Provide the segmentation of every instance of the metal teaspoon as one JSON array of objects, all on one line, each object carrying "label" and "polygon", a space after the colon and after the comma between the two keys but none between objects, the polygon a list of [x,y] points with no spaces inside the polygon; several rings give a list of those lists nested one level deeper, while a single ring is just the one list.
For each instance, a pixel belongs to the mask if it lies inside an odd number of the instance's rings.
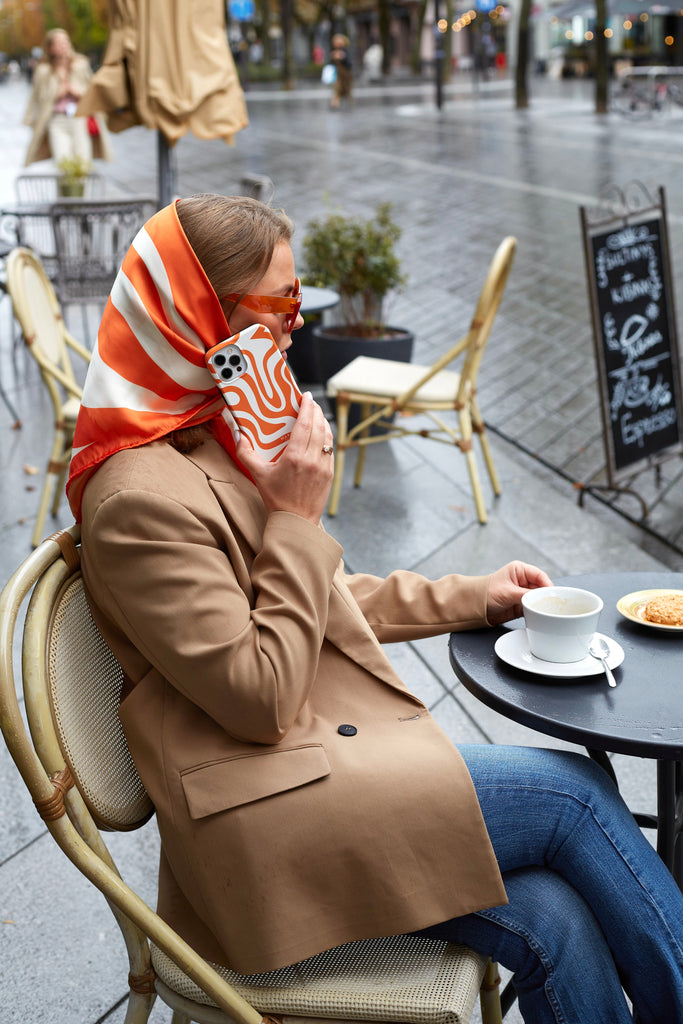
[{"label": "metal teaspoon", "polygon": [[595,636],[589,648],[589,653],[601,662],[608,680],[610,687],[616,687],[617,684],[612,672],[607,663],[606,658],[610,653],[609,647],[603,638]]}]

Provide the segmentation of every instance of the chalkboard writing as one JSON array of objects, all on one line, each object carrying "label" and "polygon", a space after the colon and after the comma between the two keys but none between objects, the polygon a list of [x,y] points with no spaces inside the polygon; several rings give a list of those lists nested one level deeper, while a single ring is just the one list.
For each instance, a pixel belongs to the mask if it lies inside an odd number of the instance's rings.
[{"label": "chalkboard writing", "polygon": [[683,422],[674,315],[671,300],[665,223],[662,215],[656,213],[632,223],[617,221],[594,232],[585,229],[597,357],[603,404],[603,423],[606,436],[609,472],[612,479],[633,471],[639,463],[651,464],[656,456],[680,450],[683,437]]}]

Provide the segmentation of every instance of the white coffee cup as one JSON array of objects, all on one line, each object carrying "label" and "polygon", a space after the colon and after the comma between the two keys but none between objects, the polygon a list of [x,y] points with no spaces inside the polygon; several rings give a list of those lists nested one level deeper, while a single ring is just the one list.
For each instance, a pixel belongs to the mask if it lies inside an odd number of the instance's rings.
[{"label": "white coffee cup", "polygon": [[583,660],[588,654],[589,646],[595,634],[604,602],[599,596],[589,591],[573,587],[553,586],[531,590],[523,595],[522,604],[529,645],[532,654],[543,660],[556,663],[568,663]]}]

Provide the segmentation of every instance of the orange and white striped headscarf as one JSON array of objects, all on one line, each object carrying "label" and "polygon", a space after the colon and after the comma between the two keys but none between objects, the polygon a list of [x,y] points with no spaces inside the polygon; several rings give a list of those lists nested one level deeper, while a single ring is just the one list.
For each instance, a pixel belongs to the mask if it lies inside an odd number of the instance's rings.
[{"label": "orange and white striped headscarf", "polygon": [[204,352],[231,334],[221,305],[182,228],[174,204],[156,213],[138,232],[121,266],[105,308],[87,375],[76,429],[66,495],[76,520],[80,522],[83,488],[98,467],[112,454],[156,440],[170,432],[215,418],[215,434],[233,458],[236,448],[229,424],[233,421],[204,363]]}]

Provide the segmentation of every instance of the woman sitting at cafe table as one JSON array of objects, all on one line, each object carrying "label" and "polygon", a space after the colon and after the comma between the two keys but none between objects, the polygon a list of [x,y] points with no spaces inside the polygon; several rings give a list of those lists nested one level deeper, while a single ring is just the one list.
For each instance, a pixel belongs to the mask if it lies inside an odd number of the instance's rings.
[{"label": "woman sitting at cafe table", "polygon": [[552,582],[542,570],[518,561],[480,578],[449,573],[434,581],[400,569],[384,578],[345,570],[340,546],[321,525],[333,475],[333,434],[321,408],[305,394],[288,446],[278,461],[266,463],[241,436],[236,442],[226,408],[205,366],[204,351],[256,322],[267,326],[285,357],[302,322],[289,219],[252,199],[210,195],[181,199],[156,214],[137,235],[111,292],[86,380],[68,487],[73,512],[82,523],[82,568],[93,615],[125,672],[120,716],[133,757],[155,805],[161,838],[159,912],[204,956],[246,975],[275,969],[352,940],[413,931],[469,945],[513,970],[522,1015],[528,1024],[624,1024],[632,1019],[628,996],[641,1024],[683,1023],[683,896],[602,769],[581,753],[491,745],[455,747],[393,668],[380,645],[505,622],[519,615],[522,595]]}]

